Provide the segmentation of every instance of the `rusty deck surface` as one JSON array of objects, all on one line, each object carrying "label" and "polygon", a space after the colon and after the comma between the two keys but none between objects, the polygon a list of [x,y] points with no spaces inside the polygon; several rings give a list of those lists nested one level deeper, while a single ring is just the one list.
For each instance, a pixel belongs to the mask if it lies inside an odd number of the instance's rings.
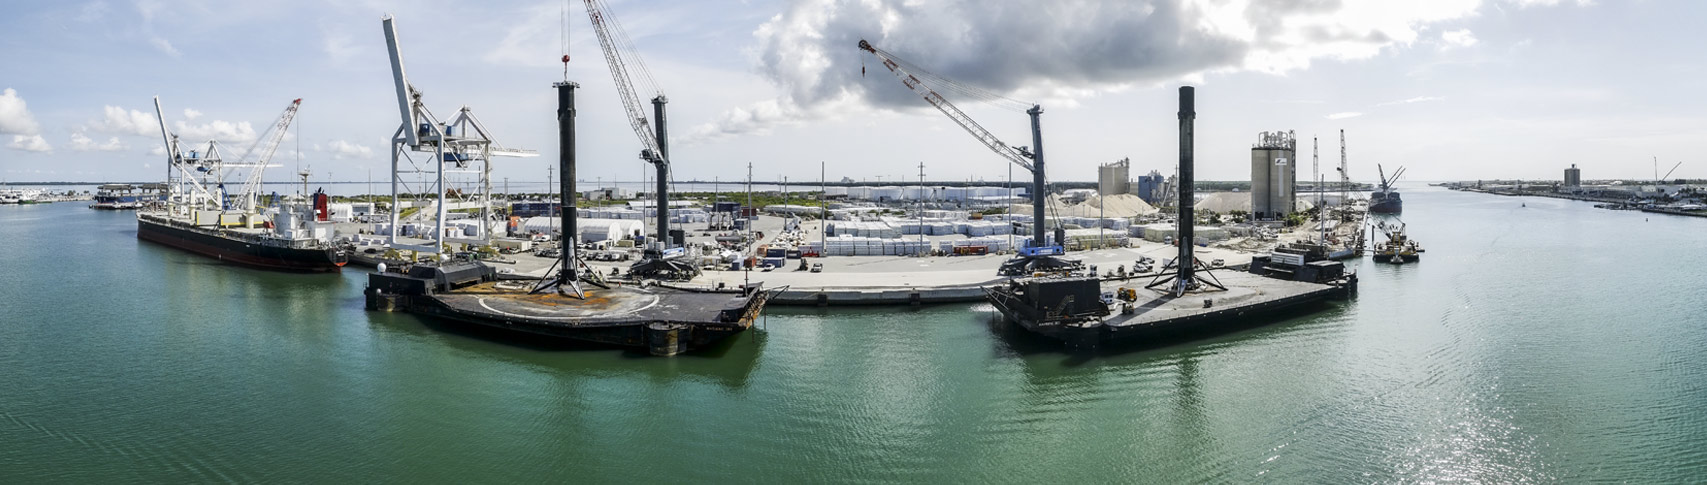
[{"label": "rusty deck surface", "polygon": [[727,307],[739,307],[749,298],[736,293],[695,292],[661,287],[640,288],[632,286],[618,286],[608,289],[586,286],[586,299],[558,295],[553,290],[531,295],[532,282],[501,282],[484,283],[431,296],[438,302],[457,312],[486,316],[498,320],[525,320],[554,326],[575,327],[617,326],[648,322],[735,325],[719,321],[720,313]]}]

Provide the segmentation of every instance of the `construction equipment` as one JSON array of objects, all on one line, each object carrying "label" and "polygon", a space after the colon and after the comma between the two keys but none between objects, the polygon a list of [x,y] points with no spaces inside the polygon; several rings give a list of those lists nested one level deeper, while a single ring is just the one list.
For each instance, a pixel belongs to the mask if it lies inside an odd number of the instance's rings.
[{"label": "construction equipment", "polygon": [[1060,243],[1064,240],[1064,229],[1057,227],[1055,245],[1047,245],[1044,204],[1047,196],[1043,147],[1040,126],[1041,107],[1033,103],[1025,112],[1030,116],[1033,147],[1011,147],[996,137],[927,84],[924,79],[930,79],[932,83],[977,98],[998,103],[1025,104],[1011,99],[939,76],[898,58],[889,52],[874,46],[862,38],[857,47],[879,58],[885,67],[906,86],[951,119],[991,150],[1009,161],[1031,172],[1033,176],[1033,220],[1032,242],[1030,246],[1019,250],[1019,256],[1004,263],[998,273],[1004,276],[1022,276],[1041,271],[1056,271],[1080,268],[1081,262],[1055,257],[1065,253]]},{"label": "construction equipment", "polygon": [[[491,157],[537,157],[537,151],[505,148],[499,145],[466,105],[449,122],[441,122],[425,106],[422,100],[423,94],[410,83],[406,77],[393,17],[388,16],[382,19],[396,91],[401,124],[392,137],[391,157],[392,187],[391,234],[387,243],[393,247],[439,254],[445,243],[460,243],[482,245],[489,243],[491,219]],[[403,244],[398,242],[401,186],[407,184],[401,178],[406,173],[435,175],[431,187],[418,187],[407,192],[418,193],[436,192],[434,219],[434,232],[425,244]],[[479,173],[481,221],[477,235],[471,238],[445,236],[445,223],[450,202],[446,194],[459,195],[459,191],[447,191],[445,174],[452,172]],[[433,153],[434,165],[423,169],[408,152]],[[412,170],[400,171],[399,160],[407,160]],[[477,162],[479,169],[470,169]]]},{"label": "construction equipment", "polygon": [[[679,251],[673,253],[669,225],[668,184],[670,180],[670,156],[668,147],[665,108],[668,100],[657,88],[656,83],[617,20],[603,0],[584,0],[584,5],[628,118],[629,123],[642,144],[641,159],[656,168],[655,206],[657,220],[653,242],[644,249],[642,259],[631,266],[630,273],[641,278],[687,279],[699,274],[698,267],[680,258]],[[630,75],[631,70],[639,73],[656,94],[651,100],[654,110],[655,126],[647,120],[643,105]]]}]

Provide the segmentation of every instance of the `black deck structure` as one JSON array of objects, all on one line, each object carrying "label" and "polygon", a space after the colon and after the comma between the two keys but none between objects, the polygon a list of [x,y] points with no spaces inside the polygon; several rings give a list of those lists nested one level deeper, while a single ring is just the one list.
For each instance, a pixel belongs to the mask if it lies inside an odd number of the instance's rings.
[{"label": "black deck structure", "polygon": [[599,279],[578,257],[575,247],[576,226],[574,191],[575,142],[573,124],[575,83],[557,83],[559,96],[560,160],[563,176],[562,208],[565,252],[546,279],[501,280],[495,269],[477,261],[461,260],[409,266],[371,275],[365,292],[367,309],[379,311],[404,311],[455,322],[532,335],[646,350],[654,355],[671,356],[708,346],[752,327],[772,293],[757,283],[730,290],[677,287],[647,282],[632,285],[612,284]]},{"label": "black deck structure", "polygon": [[1303,269],[1268,263],[1264,272],[1215,274],[1193,255],[1193,174],[1194,88],[1187,86],[1180,88],[1180,197],[1178,257],[1147,286],[1126,286],[1128,279],[1101,279],[1094,276],[1049,276],[1011,279],[1006,285],[986,289],[987,299],[1005,318],[1029,331],[1079,347],[1094,347],[1106,344],[1161,341],[1271,323],[1281,311],[1308,307],[1336,297],[1347,297],[1355,291],[1356,275],[1344,275],[1341,262],[1314,262]]}]

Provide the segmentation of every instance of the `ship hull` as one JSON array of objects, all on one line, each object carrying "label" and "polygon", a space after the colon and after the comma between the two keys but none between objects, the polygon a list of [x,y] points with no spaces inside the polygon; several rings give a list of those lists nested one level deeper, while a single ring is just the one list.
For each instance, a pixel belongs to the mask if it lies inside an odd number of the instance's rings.
[{"label": "ship hull", "polygon": [[1398,192],[1393,192],[1389,194],[1383,194],[1378,192],[1373,195],[1368,207],[1368,212],[1375,214],[1402,214],[1403,206],[1402,200],[1399,196]]},{"label": "ship hull", "polygon": [[289,248],[258,244],[140,218],[138,222],[138,238],[213,258],[225,262],[269,270],[296,272],[339,272],[347,260],[342,253],[335,249]]}]

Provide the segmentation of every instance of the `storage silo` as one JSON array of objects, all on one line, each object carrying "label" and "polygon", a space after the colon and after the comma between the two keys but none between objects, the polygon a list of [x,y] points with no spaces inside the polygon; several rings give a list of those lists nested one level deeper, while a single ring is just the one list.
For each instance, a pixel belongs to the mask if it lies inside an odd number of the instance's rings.
[{"label": "storage silo", "polygon": [[1294,211],[1296,179],[1295,137],[1292,131],[1259,133],[1259,141],[1252,147],[1251,170],[1251,214],[1258,219],[1280,219]]}]

